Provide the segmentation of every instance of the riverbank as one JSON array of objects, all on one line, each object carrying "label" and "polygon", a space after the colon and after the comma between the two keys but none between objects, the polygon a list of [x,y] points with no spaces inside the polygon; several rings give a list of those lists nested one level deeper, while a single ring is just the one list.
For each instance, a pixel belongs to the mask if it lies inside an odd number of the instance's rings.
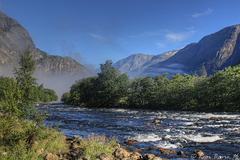
[{"label": "riverbank", "polygon": [[[108,138],[104,136],[95,135],[93,133],[87,137],[78,136],[76,135],[71,138],[64,136],[59,132],[58,128],[48,127],[41,125],[35,125],[32,121],[19,119],[6,115],[0,114],[0,159],[6,160],[9,159],[22,159],[51,160],[69,160],[73,159],[82,160],[116,160],[120,159],[131,160],[161,160],[161,157],[153,154],[140,154],[142,148],[136,149],[131,149],[131,145],[138,142],[137,140],[129,139],[120,145],[118,139],[114,138]],[[201,157],[206,156],[202,151],[195,151],[192,155],[188,155],[181,151],[177,152],[174,150],[168,150],[163,148],[151,147],[147,150],[155,150],[161,155],[165,157],[174,158],[184,157],[187,158],[191,158],[191,156]]]},{"label": "riverbank", "polygon": [[[179,151],[183,151],[186,155],[190,156],[194,151],[200,149],[207,155],[213,157],[216,155],[223,156],[227,156],[231,157],[239,152],[240,132],[240,117],[238,113],[214,112],[210,113],[200,112],[174,111],[161,111],[133,109],[95,108],[78,107],[60,104],[52,104],[50,105],[45,105],[44,107],[48,106],[46,124],[50,125],[51,124],[57,125],[60,120],[59,126],[66,137],[72,137],[75,135],[79,135],[86,138],[93,133],[97,133],[100,135],[104,135],[107,137],[117,137],[121,146],[126,146],[124,142],[128,139],[133,139],[138,141],[138,143],[133,143],[126,149],[131,152],[137,151],[143,155],[150,153],[158,156],[162,158],[171,159],[171,157],[178,156],[175,154],[171,154],[165,157],[159,150],[161,147],[169,151],[174,150],[178,153]],[[158,149],[152,149],[153,147],[157,147]]]},{"label": "riverbank", "polygon": [[[50,153],[45,156],[45,160],[50,160],[54,159],[67,160],[71,159],[84,160],[118,160],[122,159],[127,160],[162,160],[163,158],[153,154],[140,154],[138,151],[142,149],[132,151],[132,153],[126,149],[133,143],[137,143],[137,141],[130,139],[125,142],[125,145],[122,146],[114,140],[108,140],[103,136],[97,136],[93,134],[86,139],[76,135],[71,138],[65,137],[65,141],[69,146],[69,150],[64,152],[60,151],[55,155]],[[166,158],[170,159],[174,158],[175,159],[180,158],[189,159],[194,158],[199,159],[197,158],[206,159],[211,158],[206,155],[200,150],[196,150],[190,155],[186,154],[182,151],[177,152],[174,150],[169,150],[162,148],[152,147],[148,150],[157,150],[160,154]]]},{"label": "riverbank", "polygon": [[[0,140],[0,159],[25,159],[48,160],[69,160],[73,159],[82,160],[115,160],[119,159],[144,160],[161,160],[161,158],[156,156],[153,154],[146,154],[142,155],[136,150],[132,152],[127,151],[127,148],[133,143],[137,143],[137,141],[132,140],[128,140],[124,143],[127,145],[122,146],[119,144],[117,139],[113,138],[108,139],[104,136],[94,135],[95,134],[90,135],[86,138],[81,137],[76,135],[71,138],[67,138],[60,133],[57,128],[46,127],[42,125],[36,126],[32,121],[15,119],[1,114],[0,117]],[[186,156],[183,152],[176,153],[176,151],[169,151],[162,148],[150,148],[153,149],[158,149],[163,155],[176,154],[174,155]]]}]

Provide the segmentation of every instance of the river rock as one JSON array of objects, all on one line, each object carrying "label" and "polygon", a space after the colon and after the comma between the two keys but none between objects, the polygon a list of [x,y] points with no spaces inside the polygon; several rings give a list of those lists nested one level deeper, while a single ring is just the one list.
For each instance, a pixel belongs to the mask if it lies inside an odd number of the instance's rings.
[{"label": "river rock", "polygon": [[117,144],[113,146],[114,151],[115,150],[121,147],[121,145],[119,144]]},{"label": "river rock", "polygon": [[157,127],[162,125],[161,124],[156,124],[153,126]]},{"label": "river rock", "polygon": [[171,154],[176,154],[176,151],[175,150],[171,150],[170,153]]},{"label": "river rock", "polygon": [[113,160],[113,158],[109,155],[105,153],[104,153],[100,155],[100,160]]},{"label": "river rock", "polygon": [[83,139],[82,136],[76,135],[74,135],[73,138],[77,141],[81,141]]},{"label": "river rock", "polygon": [[45,160],[59,160],[59,157],[56,155],[51,154],[53,153],[50,153],[46,154],[46,155],[44,159]]},{"label": "river rock", "polygon": [[157,150],[159,148],[157,147],[149,147],[148,150]]},{"label": "river rock", "polygon": [[122,148],[117,148],[119,149],[116,149],[114,153],[113,152],[114,157],[119,158],[126,158],[130,156],[130,153],[126,151],[126,150]]},{"label": "river rock", "polygon": [[200,150],[196,150],[193,152],[193,156],[194,154],[196,158],[203,158],[207,155],[205,154]]},{"label": "river rock", "polygon": [[138,160],[143,158],[141,154],[137,152],[134,152],[134,153],[130,155],[130,158],[134,160]]},{"label": "river rock", "polygon": [[170,151],[163,148],[159,148],[158,150],[161,151],[162,156],[163,155],[175,154],[176,152],[177,151],[173,150]]},{"label": "river rock", "polygon": [[149,123],[144,123],[144,125],[152,125]]},{"label": "river rock", "polygon": [[160,120],[155,120],[151,123],[162,123],[162,121]]},{"label": "river rock", "polygon": [[183,155],[185,155],[183,151],[179,151],[178,153],[177,151],[177,155],[185,156]]},{"label": "river rock", "polygon": [[127,144],[131,144],[138,143],[138,141],[133,139],[128,139],[123,143]]},{"label": "river rock", "polygon": [[153,160],[155,157],[155,155],[153,154],[144,154],[143,157],[144,160]]}]

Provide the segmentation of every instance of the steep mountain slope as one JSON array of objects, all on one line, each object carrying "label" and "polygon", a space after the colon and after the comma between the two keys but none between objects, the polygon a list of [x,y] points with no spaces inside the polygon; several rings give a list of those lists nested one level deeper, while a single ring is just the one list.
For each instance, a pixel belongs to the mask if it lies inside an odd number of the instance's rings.
[{"label": "steep mountain slope", "polygon": [[144,70],[143,75],[155,75],[164,71],[168,71],[171,73],[185,73],[203,75],[209,75],[213,74],[218,70],[220,70],[228,66],[238,64],[240,61],[240,25],[234,25],[223,29],[213,34],[203,37],[198,43],[194,43],[190,44],[177,52],[176,54],[165,61],[150,66]]},{"label": "steep mountain slope", "polygon": [[37,71],[47,74],[57,74],[68,73],[72,75],[87,75],[91,73],[88,69],[71,58],[65,58],[57,56],[52,56],[36,48],[29,34],[18,22],[11,18],[0,12],[0,74],[6,74],[6,71],[12,71],[12,67],[17,67],[20,55],[28,49],[29,47],[32,52],[36,61],[36,65]]},{"label": "steep mountain slope", "polygon": [[13,71],[12,73],[14,67],[18,67],[18,63],[21,54],[25,52],[28,48],[30,49],[36,62],[36,71],[34,76],[37,78],[39,83],[43,83],[45,87],[53,89],[57,92],[59,96],[70,88],[70,85],[74,83],[74,81],[80,78],[92,75],[91,71],[73,59],[69,57],[64,58],[59,56],[53,56],[46,53],[35,47],[34,43],[28,32],[15,20],[11,18],[0,12],[0,75],[9,76],[13,76]]},{"label": "steep mountain slope", "polygon": [[135,54],[131,55],[128,57],[123,59],[116,62],[113,66],[119,69],[122,73],[126,73],[132,77],[139,76],[139,75],[143,70],[152,65],[156,64],[165,60],[174,55],[178,50],[174,50],[172,51],[167,52],[157,55],[153,55],[139,54]]}]

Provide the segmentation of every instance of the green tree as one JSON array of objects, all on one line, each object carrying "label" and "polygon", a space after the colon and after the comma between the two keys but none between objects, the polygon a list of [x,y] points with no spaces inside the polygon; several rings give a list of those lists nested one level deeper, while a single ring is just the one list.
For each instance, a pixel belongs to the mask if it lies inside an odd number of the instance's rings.
[{"label": "green tree", "polygon": [[21,112],[20,108],[19,107],[19,99],[21,98],[20,91],[18,86],[14,80],[13,78],[3,77],[2,76],[0,81],[4,83],[1,83],[1,104],[2,102],[1,110],[2,112],[16,116],[20,114]]},{"label": "green tree", "polygon": [[71,86],[70,93],[70,97],[67,97],[68,95],[64,95],[65,97],[62,97],[64,102],[66,102],[69,104],[85,106],[92,107],[114,107],[125,104],[126,101],[129,82],[128,76],[125,74],[121,74],[119,70],[112,66],[112,61],[108,60],[107,60],[105,64],[101,64],[100,69],[101,67],[101,72],[95,77],[90,77],[81,79]]},{"label": "green tree", "polygon": [[61,101],[65,104],[66,104],[70,103],[70,99],[71,95],[69,92],[65,92],[65,94],[64,92],[61,98]]},{"label": "green tree", "polygon": [[20,91],[20,93],[21,97],[18,104],[21,111],[21,112],[20,116],[25,117],[29,117],[31,112],[35,111],[34,110],[34,107],[29,103],[32,103],[34,100],[33,94],[34,90],[34,86],[38,83],[36,83],[36,79],[32,77],[33,74],[35,70],[35,62],[32,56],[30,49],[26,49],[28,50],[22,54],[19,62],[20,68],[15,68],[14,73],[15,78]]},{"label": "green tree", "polygon": [[98,72],[97,87],[97,94],[98,104],[103,107],[113,107],[118,105],[121,99],[121,98],[126,97],[129,84],[129,80],[127,75],[125,74],[121,74],[119,70],[111,65],[113,64],[111,60],[107,60],[105,63],[100,65],[101,72],[99,74]]},{"label": "green tree", "polygon": [[155,105],[155,108],[162,109],[167,109],[168,107],[168,102],[167,104],[168,97],[170,90],[169,86],[170,80],[167,78],[169,74],[167,73],[163,73],[165,74],[160,74],[157,76],[153,77],[154,82],[156,86],[156,94],[155,98],[152,103],[156,104]]}]

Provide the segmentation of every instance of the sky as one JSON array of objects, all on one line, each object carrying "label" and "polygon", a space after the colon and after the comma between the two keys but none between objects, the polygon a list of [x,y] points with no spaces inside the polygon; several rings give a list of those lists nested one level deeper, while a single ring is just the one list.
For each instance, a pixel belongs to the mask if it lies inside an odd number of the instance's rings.
[{"label": "sky", "polygon": [[121,59],[137,53],[152,54],[156,55],[168,51],[182,48],[190,43],[197,42],[205,36],[211,34],[231,25],[240,24],[240,0],[0,0],[0,10],[8,16],[18,21],[29,33],[35,43],[36,47],[52,55],[68,56],[72,57],[81,63],[96,68],[107,60],[111,60],[115,62]]}]

